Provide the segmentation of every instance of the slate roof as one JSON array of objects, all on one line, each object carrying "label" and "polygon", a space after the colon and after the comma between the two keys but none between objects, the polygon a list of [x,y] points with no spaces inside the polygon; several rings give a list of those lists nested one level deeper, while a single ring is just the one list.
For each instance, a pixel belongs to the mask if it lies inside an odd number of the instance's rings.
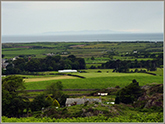
[{"label": "slate roof", "polygon": [[92,102],[96,102],[94,101],[99,102],[101,102],[101,99],[95,98],[67,98],[66,101],[65,105],[67,106],[71,106],[70,105],[76,102],[78,104],[76,105],[83,104],[87,101]]}]

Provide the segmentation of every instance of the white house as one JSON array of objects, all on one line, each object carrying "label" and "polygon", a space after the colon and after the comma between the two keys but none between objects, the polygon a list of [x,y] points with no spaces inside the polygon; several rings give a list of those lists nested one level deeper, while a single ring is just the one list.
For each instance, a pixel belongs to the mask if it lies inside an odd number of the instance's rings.
[{"label": "white house", "polygon": [[63,73],[72,72],[77,72],[77,70],[71,70],[67,69],[69,70],[58,70],[59,73]]}]

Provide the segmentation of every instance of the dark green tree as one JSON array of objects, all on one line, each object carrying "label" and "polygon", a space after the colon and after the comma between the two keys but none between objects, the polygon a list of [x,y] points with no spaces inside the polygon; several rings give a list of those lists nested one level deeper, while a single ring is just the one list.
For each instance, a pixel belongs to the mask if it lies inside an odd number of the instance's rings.
[{"label": "dark green tree", "polygon": [[69,55],[68,57],[73,63],[76,59],[77,58],[73,55]]},{"label": "dark green tree", "polygon": [[63,86],[61,81],[57,81],[56,83],[53,83],[47,86],[46,89],[45,93],[47,94],[51,94],[53,99],[59,100],[58,101],[62,107],[63,106],[65,105],[66,98],[70,97],[62,92]]},{"label": "dark green tree", "polygon": [[[23,92],[24,92],[25,88],[25,85],[22,77],[18,76],[8,76],[2,80],[2,84],[4,88],[4,90],[6,90],[12,95],[18,95],[18,93]],[[15,92],[18,91],[20,92]]]},{"label": "dark green tree", "polygon": [[94,55],[93,57],[92,55],[91,60],[95,60]]},{"label": "dark green tree", "polygon": [[121,102],[127,104],[128,104],[132,103],[138,99],[138,96],[139,98],[142,94],[142,91],[140,87],[138,82],[134,79],[133,81],[132,79],[132,83],[118,91],[117,94],[115,101],[115,103],[120,103]]},{"label": "dark green tree", "polygon": [[46,87],[46,94],[52,94],[53,99],[54,98],[58,98],[58,97],[60,94],[62,90],[63,86],[61,81],[57,81],[56,83],[52,83]]},{"label": "dark green tree", "polygon": [[31,103],[30,105],[31,111],[41,111],[42,107],[47,108],[45,107],[51,106],[52,102],[51,104],[47,99],[46,101],[45,94],[39,94],[41,95],[37,95]]},{"label": "dark green tree", "polygon": [[28,63],[27,61],[26,67],[27,71],[33,72],[41,70],[40,69],[40,63],[39,59],[31,59]]},{"label": "dark green tree", "polygon": [[23,112],[24,109],[28,110],[29,106],[29,99],[25,97],[19,95],[21,93],[23,93],[24,96],[26,95],[24,83],[23,78],[18,76],[8,76],[2,80],[2,115],[10,117],[15,116],[13,117],[18,117],[22,116]]},{"label": "dark green tree", "polygon": [[24,71],[25,70],[24,66],[25,68],[25,60],[22,58],[20,58],[16,59],[14,62],[13,60],[14,68],[18,68],[19,70]]},{"label": "dark green tree", "polygon": [[84,58],[77,58],[77,60],[79,64],[79,69],[85,69],[86,66]]},{"label": "dark green tree", "polygon": [[48,101],[50,105],[53,103],[53,99],[49,94],[46,99],[46,101]]}]

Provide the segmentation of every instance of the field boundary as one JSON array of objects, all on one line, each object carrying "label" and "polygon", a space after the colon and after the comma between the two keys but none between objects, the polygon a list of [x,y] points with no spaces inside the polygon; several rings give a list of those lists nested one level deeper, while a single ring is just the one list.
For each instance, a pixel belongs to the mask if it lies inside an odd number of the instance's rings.
[{"label": "field boundary", "polygon": [[85,77],[77,75],[69,74],[66,75],[71,76],[82,78],[86,78]]},{"label": "field boundary", "polygon": [[142,72],[145,73],[150,74],[155,76],[156,74],[155,73],[147,72]]}]

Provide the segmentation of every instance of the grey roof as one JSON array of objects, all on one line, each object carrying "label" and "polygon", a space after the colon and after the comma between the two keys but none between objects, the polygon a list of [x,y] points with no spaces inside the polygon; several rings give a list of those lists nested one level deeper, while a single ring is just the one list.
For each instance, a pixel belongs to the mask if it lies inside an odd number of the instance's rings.
[{"label": "grey roof", "polygon": [[73,103],[76,102],[78,103],[76,104],[84,104],[85,102],[85,100],[81,98],[67,98],[66,103],[67,105],[68,103],[68,105]]},{"label": "grey roof", "polygon": [[67,106],[70,105],[75,102],[79,105],[79,104],[83,104],[87,101],[91,102],[95,102],[95,101],[97,102],[101,102],[101,99],[95,98],[67,98],[65,105]]}]

